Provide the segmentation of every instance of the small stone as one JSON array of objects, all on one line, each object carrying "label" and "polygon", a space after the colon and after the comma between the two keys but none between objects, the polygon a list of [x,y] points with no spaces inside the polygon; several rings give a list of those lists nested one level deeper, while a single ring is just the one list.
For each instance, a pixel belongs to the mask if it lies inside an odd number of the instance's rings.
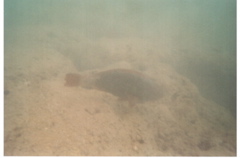
[{"label": "small stone", "polygon": [[133,149],[136,151],[138,151],[138,147],[137,146],[133,146]]}]

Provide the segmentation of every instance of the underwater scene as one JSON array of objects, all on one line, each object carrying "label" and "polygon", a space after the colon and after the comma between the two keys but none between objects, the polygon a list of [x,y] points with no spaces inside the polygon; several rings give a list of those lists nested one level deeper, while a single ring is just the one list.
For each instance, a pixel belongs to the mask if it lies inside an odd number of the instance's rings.
[{"label": "underwater scene", "polygon": [[236,156],[236,0],[84,0],[43,0],[39,1],[25,0],[4,0],[4,156],[11,156]]}]

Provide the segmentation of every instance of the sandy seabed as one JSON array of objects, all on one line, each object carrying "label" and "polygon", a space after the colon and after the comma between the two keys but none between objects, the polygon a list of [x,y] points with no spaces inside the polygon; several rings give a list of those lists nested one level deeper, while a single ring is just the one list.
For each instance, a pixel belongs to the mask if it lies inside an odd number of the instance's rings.
[{"label": "sandy seabed", "polygon": [[[81,53],[82,48],[91,46],[91,42],[81,45],[83,39],[68,41],[52,40],[60,37],[53,33],[46,33],[27,44],[17,45],[5,48],[4,83],[4,155],[51,156],[236,156],[236,122],[233,116],[223,107],[202,97],[197,88],[189,79],[179,74],[169,65],[163,61],[170,56],[156,53],[153,48],[140,39],[121,39],[115,40],[102,39],[89,50]],[[159,81],[164,87],[164,96],[158,100],[144,103],[140,103],[133,107],[111,94],[94,89],[87,89],[80,87],[64,87],[64,77],[68,72],[83,73],[87,71],[102,70],[107,68],[125,68],[137,70]],[[44,41],[53,45],[44,45]],[[94,52],[99,51],[98,56]]]}]

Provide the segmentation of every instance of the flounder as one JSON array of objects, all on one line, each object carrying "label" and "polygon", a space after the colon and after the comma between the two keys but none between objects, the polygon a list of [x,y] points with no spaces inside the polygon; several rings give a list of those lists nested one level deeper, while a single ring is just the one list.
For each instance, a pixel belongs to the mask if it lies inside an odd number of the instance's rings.
[{"label": "flounder", "polygon": [[79,86],[79,85],[83,87],[92,88],[106,92],[110,93],[113,95],[118,97],[119,99],[124,100],[131,102],[138,103],[144,103],[142,102],[157,100],[161,98],[163,94],[163,90],[161,86],[155,81],[149,77],[140,72],[134,70],[124,69],[111,69],[113,70],[108,70],[100,72],[94,73],[93,75],[86,77],[84,77],[78,74],[74,74],[72,73],[66,74],[65,81],[66,81],[65,86]]}]

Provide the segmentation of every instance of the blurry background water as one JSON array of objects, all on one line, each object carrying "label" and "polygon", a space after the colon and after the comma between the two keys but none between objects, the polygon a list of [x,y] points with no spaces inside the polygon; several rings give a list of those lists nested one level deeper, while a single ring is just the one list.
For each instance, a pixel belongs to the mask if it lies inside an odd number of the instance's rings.
[{"label": "blurry background water", "polygon": [[[122,39],[141,38],[150,43],[154,43],[160,50],[156,52],[147,51],[150,55],[152,53],[159,54],[168,52],[168,57],[164,58],[159,58],[159,61],[170,64],[180,73],[188,77],[191,81],[197,85],[203,96],[221,105],[227,107],[235,116],[236,104],[236,0],[128,0],[104,0],[100,1],[94,0],[43,0],[39,1],[25,0],[4,0],[5,54],[9,52],[7,50],[13,47],[31,47],[33,41],[39,40],[38,43],[41,47],[51,47],[58,50],[71,58],[79,70],[95,68],[101,66],[101,62],[97,61],[91,65],[85,60],[80,58],[88,56],[102,60],[106,59],[110,53],[102,47],[94,46],[85,42],[86,40],[97,43],[101,39]],[[33,28],[40,28],[35,32],[35,36],[26,36]],[[81,51],[77,48],[74,48],[74,44],[81,46]],[[103,62],[112,63],[111,59]],[[45,32],[46,38],[41,38]],[[51,31],[44,29],[50,27]],[[131,46],[127,47],[130,51]],[[78,54],[81,52],[81,57]]]}]

